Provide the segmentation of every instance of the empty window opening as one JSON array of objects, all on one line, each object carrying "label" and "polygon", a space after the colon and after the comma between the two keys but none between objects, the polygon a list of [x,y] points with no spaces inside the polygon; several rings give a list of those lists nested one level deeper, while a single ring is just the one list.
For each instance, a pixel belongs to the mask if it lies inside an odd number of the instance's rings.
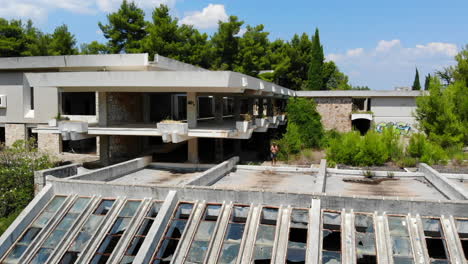
[{"label": "empty window opening", "polygon": [[61,92],[62,100],[62,114],[67,115],[88,115],[92,116],[96,115],[96,94],[93,92]]},{"label": "empty window opening", "polygon": [[28,140],[33,143],[33,146],[36,147],[37,147],[38,138],[37,133],[33,133],[33,129],[36,129],[33,127],[28,127],[27,130],[27,140]]},{"label": "empty window opening", "polygon": [[34,87],[30,87],[30,110],[34,110],[35,108],[34,92]]},{"label": "empty window opening", "polygon": [[0,144],[4,144],[5,142],[5,127],[0,127]]},{"label": "empty window opening", "polygon": [[125,205],[118,215],[114,223],[108,232],[95,253],[93,259],[92,257],[91,263],[106,263],[112,254],[117,245],[122,237],[126,232],[129,227],[129,225],[136,213],[142,201],[127,201]]},{"label": "empty window opening", "polygon": [[341,215],[339,212],[323,211],[322,222],[322,263],[327,264],[337,263],[341,263],[341,223],[342,225]]},{"label": "empty window opening", "polygon": [[413,263],[413,256],[411,242],[408,227],[408,222],[406,217],[400,216],[388,216],[387,218],[388,222],[388,226],[390,234],[392,246],[392,252],[393,258],[395,263]]},{"label": "empty window opening", "polygon": [[50,221],[57,212],[61,207],[67,197],[65,196],[55,196],[49,203],[45,208],[36,218],[32,223],[20,237],[14,245],[10,249],[10,250],[3,260],[1,260],[0,263],[18,263],[19,260],[33,243],[41,231],[48,225]]},{"label": "empty window opening", "polygon": [[375,238],[375,234],[373,217],[371,215],[359,214],[355,214],[355,240],[356,250],[357,264],[364,264],[377,263],[377,256]]},{"label": "empty window opening", "polygon": [[249,206],[239,205],[235,205],[231,211],[228,225],[223,244],[221,249],[221,253],[219,259],[219,263],[235,263],[239,254],[240,245],[244,235],[245,225],[246,224],[250,208]]},{"label": "empty window opening", "polygon": [[430,258],[431,263],[443,263],[448,260],[448,255],[444,235],[440,221],[440,219],[432,218],[422,218],[423,228],[425,237],[426,245],[427,250]]},{"label": "empty window opening", "polygon": [[192,214],[193,208],[193,204],[189,203],[180,203],[175,212],[163,238],[156,252],[152,263],[169,263],[173,260],[174,254],[176,250],[182,236],[185,230],[188,220]]},{"label": "empty window opening", "polygon": [[278,208],[264,207],[261,212],[260,223],[258,227],[255,245],[254,247],[253,262],[256,263],[271,263],[272,256],[272,252],[276,235],[276,229],[277,221],[279,214]]},{"label": "empty window opening", "polygon": [[144,240],[146,237],[155,219],[158,214],[162,204],[161,202],[154,202],[147,213],[142,222],[137,232],[134,236],[126,250],[124,255],[120,263],[132,263],[135,257],[138,253]]},{"label": "empty window opening", "polygon": [[34,257],[30,262],[37,264],[47,263],[50,256],[59,245],[66,235],[70,230],[79,217],[82,212],[86,209],[90,201],[90,198],[84,197],[79,197],[74,203],[67,213],[60,221],[53,231],[49,235],[45,241],[44,241]]},{"label": "empty window opening", "polygon": [[204,215],[199,225],[187,256],[185,263],[203,263],[206,256],[206,252],[213,235],[214,229],[216,225],[219,216],[221,212],[221,205],[207,205],[205,209]]},{"label": "empty window opening", "polygon": [[213,107],[214,105],[214,100],[212,96],[202,96],[198,97],[198,117],[201,118],[205,118],[214,117]]},{"label": "empty window opening", "polygon": [[457,219],[456,222],[457,230],[459,237],[461,241],[462,248],[466,259],[468,260],[468,220],[464,219]]},{"label": "empty window opening", "polygon": [[371,109],[371,99],[369,98],[353,98],[352,101],[352,110],[355,111],[370,111]]},{"label": "empty window opening", "polygon": [[68,249],[62,257],[59,263],[62,264],[74,264],[89,242],[94,235],[112,207],[115,201],[113,200],[106,199],[100,201],[100,202],[92,214],[88,218],[84,224],[80,231],[72,241],[73,241]]},{"label": "empty window opening", "polygon": [[291,216],[291,220],[289,232],[288,245],[286,263],[305,263],[307,239],[308,235],[309,214],[308,210],[304,209],[293,209]]},{"label": "empty window opening", "polygon": [[371,121],[367,119],[361,119],[363,118],[359,119],[352,120],[352,127],[356,130],[360,132],[362,136],[363,135],[366,134],[369,130],[371,126]]},{"label": "empty window opening", "polygon": [[63,152],[79,154],[96,154],[97,150],[97,138],[95,137],[91,137],[93,138],[89,138],[80,140],[74,140],[62,141],[62,150]]}]

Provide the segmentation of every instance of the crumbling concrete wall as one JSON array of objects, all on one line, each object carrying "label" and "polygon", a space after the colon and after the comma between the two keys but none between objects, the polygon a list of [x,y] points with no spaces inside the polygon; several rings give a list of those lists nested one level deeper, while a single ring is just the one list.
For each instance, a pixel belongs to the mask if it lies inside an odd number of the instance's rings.
[{"label": "crumbling concrete wall", "polygon": [[110,158],[114,160],[123,159],[133,158],[141,154],[142,148],[142,141],[141,143],[142,138],[135,136],[110,136],[109,145],[109,152]]},{"label": "crumbling concrete wall", "polygon": [[39,150],[47,153],[50,154],[56,155],[61,153],[62,151],[62,144],[61,135],[59,134],[54,134],[38,133],[38,148]]},{"label": "crumbling concrete wall", "polygon": [[82,167],[82,164],[76,163],[72,164],[53,168],[34,172],[34,188],[35,194],[37,194],[42,190],[46,183],[46,179],[45,178],[50,175],[55,177],[58,178],[64,178],[76,175],[78,172],[78,167]]},{"label": "crumbling concrete wall", "polygon": [[143,122],[143,93],[107,93],[107,109],[108,122],[111,126],[113,124],[138,123]]},{"label": "crumbling concrete wall", "polygon": [[323,125],[326,130],[330,130],[334,129],[340,132],[349,132],[352,128],[350,116],[352,112],[352,98],[313,98],[317,104],[317,110],[321,116]]},{"label": "crumbling concrete wall", "polygon": [[25,140],[26,138],[26,128],[25,124],[5,124],[5,145],[8,146],[12,146],[15,141],[19,140]]}]

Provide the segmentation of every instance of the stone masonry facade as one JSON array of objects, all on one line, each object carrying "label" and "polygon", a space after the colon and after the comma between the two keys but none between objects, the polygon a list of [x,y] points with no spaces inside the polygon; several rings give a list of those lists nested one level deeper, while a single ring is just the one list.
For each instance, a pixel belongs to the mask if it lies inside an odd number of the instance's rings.
[{"label": "stone masonry facade", "polygon": [[62,149],[62,144],[61,135],[59,134],[52,134],[38,133],[38,149],[42,151],[47,153],[56,155],[61,153]]},{"label": "stone masonry facade", "polygon": [[113,125],[125,123],[138,123],[143,122],[143,97],[141,93],[119,93],[108,93],[107,98],[107,109],[108,121],[109,125]]},{"label": "stone masonry facade", "polygon": [[352,125],[350,116],[352,112],[352,98],[313,98],[317,104],[317,110],[321,116],[321,120],[325,130],[330,130],[334,129],[340,132],[348,132],[352,130]]},{"label": "stone masonry facade", "polygon": [[26,128],[25,124],[5,124],[5,145],[8,146],[12,146],[15,141],[20,140],[25,140],[26,138]]}]

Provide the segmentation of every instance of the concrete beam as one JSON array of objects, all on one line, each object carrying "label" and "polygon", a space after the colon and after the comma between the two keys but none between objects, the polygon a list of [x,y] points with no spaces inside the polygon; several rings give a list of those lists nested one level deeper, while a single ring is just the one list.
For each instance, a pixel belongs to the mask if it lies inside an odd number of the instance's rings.
[{"label": "concrete beam", "polygon": [[327,161],[326,159],[322,159],[320,163],[319,171],[318,172],[313,190],[311,191],[316,192],[320,192],[325,193],[326,189],[327,167]]},{"label": "concrete beam", "polygon": [[218,181],[234,168],[235,166],[239,161],[239,157],[234,157],[221,163],[209,169],[200,175],[196,177],[190,181],[186,183],[186,185],[209,186],[213,184]]},{"label": "concrete beam", "polygon": [[273,250],[272,259],[275,259],[274,263],[284,263],[286,259],[287,255],[288,247],[289,236],[290,222],[291,214],[292,210],[291,207],[283,207],[279,209],[279,215],[277,225],[277,230],[275,242],[275,246]]},{"label": "concrete beam", "polygon": [[424,163],[419,163],[419,170],[424,173],[427,180],[432,183],[432,185],[451,200],[468,200],[468,192],[467,192],[459,186],[455,184],[435,170],[431,167]]},{"label": "concrete beam", "polygon": [[355,239],[355,235],[354,214],[352,210],[348,212],[344,211],[342,213],[342,246],[341,244],[342,252],[342,262],[349,264],[356,264],[356,254]]},{"label": "concrete beam", "polygon": [[321,236],[322,238],[321,231],[321,201],[318,199],[311,199],[311,207],[309,211],[309,220],[308,233],[306,255],[306,264],[311,264],[320,263],[319,259],[321,254],[322,243]]},{"label": "concrete beam", "polygon": [[228,202],[230,203],[223,207],[222,213],[219,217],[218,223],[212,239],[211,246],[208,248],[205,259],[205,263],[210,264],[216,264],[220,255],[224,240],[226,234],[225,233],[229,224],[231,213],[233,206],[232,202]]},{"label": "concrete beam", "polygon": [[245,227],[244,234],[240,248],[238,258],[236,264],[246,263],[250,263],[254,252],[254,245],[256,241],[256,237],[262,211],[262,205],[258,205],[251,208],[252,213],[249,217],[249,221],[247,222]]},{"label": "concrete beam", "polygon": [[460,250],[458,246],[459,237],[458,236],[456,226],[452,224],[452,222],[449,217],[443,216],[442,215],[440,219],[443,230],[446,242],[446,246],[449,253],[450,259],[450,263],[466,263],[463,250]]},{"label": "concrete beam", "polygon": [[389,233],[385,215],[380,215],[376,212],[373,217],[374,217],[375,234],[376,244],[376,249],[378,261],[379,264],[393,264],[392,257],[391,244],[388,243]]}]

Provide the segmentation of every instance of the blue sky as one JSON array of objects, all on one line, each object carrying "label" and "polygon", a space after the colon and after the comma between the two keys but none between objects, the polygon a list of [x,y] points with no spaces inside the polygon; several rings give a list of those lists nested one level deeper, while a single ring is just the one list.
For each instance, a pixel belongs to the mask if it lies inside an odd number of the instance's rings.
[{"label": "blue sky", "polygon": [[[455,63],[453,57],[468,41],[468,20],[466,14],[468,10],[468,1],[401,0],[387,1],[363,0],[348,1],[329,0],[325,1],[305,0],[276,1],[268,0],[136,0],[137,4],[145,10],[149,19],[152,9],[161,3],[168,4],[172,9],[172,13],[184,23],[193,24],[201,30],[210,34],[216,30],[216,21],[227,19],[227,15],[236,15],[248,25],[264,24],[272,39],[290,39],[294,33],[312,33],[317,26],[320,30],[322,42],[327,58],[335,61],[342,71],[349,75],[352,85],[367,85],[373,89],[392,89],[396,86],[410,86],[413,82],[415,67],[419,68],[421,76]],[[51,32],[57,26],[65,23],[76,36],[79,43],[89,42],[94,40],[105,41],[97,25],[98,21],[106,22],[106,14],[118,8],[121,0],[18,0],[12,1],[0,0],[0,17],[9,18],[32,18],[36,25],[46,32]]]}]

